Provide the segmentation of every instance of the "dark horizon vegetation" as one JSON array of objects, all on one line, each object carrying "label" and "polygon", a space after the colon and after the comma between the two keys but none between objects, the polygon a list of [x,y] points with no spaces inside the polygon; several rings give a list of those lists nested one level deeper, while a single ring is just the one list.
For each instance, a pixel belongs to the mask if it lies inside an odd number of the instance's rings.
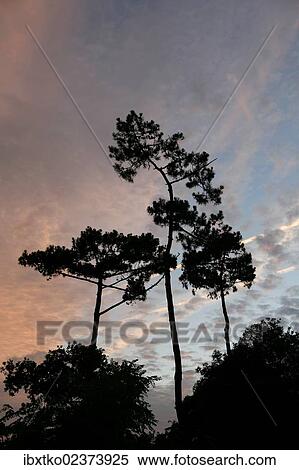
[{"label": "dark horizon vegetation", "polygon": [[234,344],[229,354],[214,350],[211,362],[207,362],[197,368],[199,378],[194,384],[192,394],[185,396],[182,403],[182,422],[174,421],[162,432],[156,433],[155,428],[157,421],[147,400],[147,393],[159,381],[159,376],[148,376],[144,367],[135,360],[118,362],[108,358],[101,348],[74,343],[49,351],[40,363],[26,358],[20,361],[9,360],[3,363],[1,370],[5,377],[5,390],[11,397],[20,393],[27,397],[16,410],[10,404],[2,407],[0,421],[0,449],[172,449],[296,449],[298,444],[295,430],[299,417],[299,334],[290,329],[284,330],[279,319],[268,318],[246,328],[238,343]]},{"label": "dark horizon vegetation", "polygon": [[[147,209],[156,225],[165,229],[166,244],[150,233],[128,234],[88,227],[77,238],[73,238],[70,247],[54,245],[29,253],[25,250],[19,258],[19,265],[32,268],[48,279],[60,276],[94,284],[96,288],[92,333],[89,346],[73,344],[50,351],[40,364],[26,358],[22,361],[7,360],[3,365],[5,390],[13,396],[23,390],[27,398],[16,411],[9,405],[4,406],[0,422],[1,444],[3,448],[152,448],[274,448],[296,445],[290,433],[298,408],[298,373],[299,335],[289,330],[284,332],[280,322],[272,318],[247,328],[237,344],[231,345],[229,312],[224,298],[240,286],[250,289],[256,276],[251,254],[246,251],[241,234],[225,223],[223,211],[212,212],[214,206],[219,206],[224,187],[212,185],[215,174],[208,152],[186,151],[181,144],[184,138],[181,132],[166,137],[156,122],[145,120],[142,114],[131,111],[125,120],[117,119],[113,145],[109,149],[114,168],[120,178],[132,184],[139,171],[153,171],[160,176],[162,192],[166,188],[166,197],[155,200]],[[147,376],[144,367],[135,360],[118,362],[108,359],[103,350],[97,348],[99,322],[102,315],[124,303],[146,302],[147,292],[163,281],[174,361],[174,400],[177,420],[163,434],[156,436],[154,432],[156,420],[146,400],[147,393],[159,376]],[[183,288],[191,288],[193,296],[200,289],[204,289],[209,297],[220,299],[223,313],[226,354],[215,351],[211,363],[198,368],[201,377],[194,386],[192,396],[182,397],[182,355],[178,332],[171,273],[179,266],[182,272],[180,279]],[[118,302],[102,310],[102,296],[105,289],[119,290],[120,298]],[[179,196],[178,184],[184,184],[183,198]],[[150,280],[157,275],[159,280]]]}]

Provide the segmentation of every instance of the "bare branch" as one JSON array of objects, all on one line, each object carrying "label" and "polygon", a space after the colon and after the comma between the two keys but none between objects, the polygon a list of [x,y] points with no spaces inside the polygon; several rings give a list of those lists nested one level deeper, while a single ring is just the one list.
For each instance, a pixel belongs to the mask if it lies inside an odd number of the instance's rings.
[{"label": "bare branch", "polygon": [[146,292],[150,291],[152,289],[158,285],[163,279],[165,277],[164,273],[159,279],[159,280],[154,283],[146,289]]},{"label": "bare branch", "polygon": [[192,233],[187,230],[180,225],[179,228],[180,231],[182,231],[188,235],[192,237],[197,239],[197,237]]},{"label": "bare branch", "polygon": [[120,305],[126,302],[126,300],[122,300],[113,305],[107,308],[101,312],[100,311],[100,316],[101,316],[114,308],[115,308]]},{"label": "bare branch", "polygon": [[102,284],[103,287],[106,288],[110,288],[122,291],[124,291],[127,289],[119,287],[111,284],[111,285]]},{"label": "bare branch", "polygon": [[96,281],[95,281],[82,277],[69,274],[61,272],[58,273],[64,277],[74,278],[75,279],[80,280],[94,284],[96,284],[97,286],[98,282]]},{"label": "bare branch", "polygon": [[[130,273],[128,277],[124,279],[126,279],[129,278],[131,274],[137,273],[143,271],[150,269],[152,268],[149,266],[139,266],[141,267],[131,269],[131,270],[122,271],[109,275],[111,276],[106,276],[106,279],[108,279],[112,277],[119,276],[123,275],[124,274]],[[113,282],[112,284],[114,284]]]},{"label": "bare branch", "polygon": [[[101,312],[100,311],[100,316],[101,316],[109,311],[126,302],[126,300],[122,299],[122,300],[107,308]],[[164,275],[162,275],[159,279],[159,280],[154,283],[146,289],[146,292],[150,291],[152,289],[158,285],[162,280],[164,277]]]},{"label": "bare branch", "polygon": [[[172,184],[185,180],[183,179],[187,179],[190,176],[192,176],[192,174],[187,174],[189,175],[186,175],[182,177],[177,179],[170,182],[170,184]],[[213,162],[218,159],[216,158],[212,160],[206,164],[201,167],[201,170],[206,167],[213,163]]]},{"label": "bare branch", "polygon": [[105,287],[112,287],[119,283],[124,281],[130,278],[131,276],[131,274],[125,277],[121,277],[123,278],[119,279],[112,283],[108,285],[105,285]]}]

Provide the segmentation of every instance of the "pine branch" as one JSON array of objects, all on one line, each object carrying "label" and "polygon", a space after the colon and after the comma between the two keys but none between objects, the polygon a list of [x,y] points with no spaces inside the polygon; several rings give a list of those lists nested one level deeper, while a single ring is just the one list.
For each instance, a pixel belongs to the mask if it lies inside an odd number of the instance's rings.
[{"label": "pine branch", "polygon": [[69,274],[61,272],[58,273],[64,277],[74,278],[75,279],[80,280],[94,284],[96,284],[97,286],[98,282],[96,281],[95,281],[82,277]]},{"label": "pine branch", "polygon": [[[122,300],[107,308],[101,312],[100,311],[100,316],[101,316],[111,310],[127,302],[127,300],[122,299]],[[155,287],[163,280],[164,276],[163,274],[159,279],[159,280],[154,283],[146,289],[146,293],[147,292],[151,290]]]},{"label": "pine branch", "polygon": [[110,288],[122,291],[126,291],[126,289],[124,288],[119,287],[111,284],[111,285],[102,284],[103,287],[106,288]]},{"label": "pine branch", "polygon": [[[190,173],[182,177],[177,179],[170,182],[170,184],[174,184],[188,178],[188,177],[192,176],[192,172],[190,175]],[[206,164],[201,167],[200,171],[204,168],[208,166],[214,162],[214,161],[218,159],[216,158],[212,160]]]}]

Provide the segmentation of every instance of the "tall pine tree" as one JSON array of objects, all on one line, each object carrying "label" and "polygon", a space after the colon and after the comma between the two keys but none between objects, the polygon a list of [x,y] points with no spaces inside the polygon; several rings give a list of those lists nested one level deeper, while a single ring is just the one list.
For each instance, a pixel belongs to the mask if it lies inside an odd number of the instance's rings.
[{"label": "tall pine tree", "polygon": [[[145,284],[158,269],[157,264],[161,250],[158,239],[149,233],[138,235],[125,235],[114,230],[110,232],[104,232],[99,229],[88,227],[77,238],[73,238],[71,247],[49,245],[44,251],[37,251],[29,253],[25,250],[19,259],[19,265],[32,267],[44,276],[50,279],[56,276],[68,277],[83,282],[87,282],[96,285],[96,298],[93,317],[93,324],[91,340],[91,344],[97,345],[99,322],[101,315],[125,302],[129,303],[139,300],[145,300],[147,291]],[[119,291],[122,295],[121,300],[101,311],[101,306],[103,290],[109,288]]]},{"label": "tall pine tree", "polygon": [[184,137],[182,133],[176,133],[170,136],[164,136],[159,125],[152,120],[147,122],[141,114],[131,111],[124,121],[118,118],[116,124],[116,131],[113,136],[116,145],[110,146],[110,156],[114,162],[114,167],[117,173],[125,180],[132,183],[140,169],[151,170],[160,175],[162,183],[167,190],[167,199],[159,198],[148,210],[153,217],[156,224],[167,228],[167,240],[164,250],[162,261],[165,283],[165,289],[175,366],[175,405],[178,421],[182,421],[182,364],[176,322],[171,280],[171,269],[176,267],[176,257],[173,253],[173,243],[174,235],[181,225],[188,224],[195,220],[197,212],[195,208],[191,208],[189,202],[176,197],[174,190],[175,185],[183,181],[188,188],[193,189],[193,196],[198,204],[216,203],[220,202],[222,187],[216,188],[212,186],[214,172],[207,153],[187,152],[180,144]]},{"label": "tall pine tree", "polygon": [[241,284],[250,289],[255,277],[255,269],[252,264],[252,258],[251,254],[247,252],[242,241],[242,236],[240,232],[234,232],[231,227],[223,222],[223,215],[220,211],[216,216],[214,214],[208,218],[204,213],[201,217],[198,217],[191,232],[184,231],[179,234],[179,237],[185,250],[183,255],[182,266],[183,272],[180,279],[185,287],[191,285],[194,290],[203,288],[208,290],[208,296],[211,298],[220,298],[225,322],[224,333],[227,353],[229,354],[231,350],[229,331],[230,329],[230,323],[225,300],[225,296],[231,291],[237,291],[237,285]]}]

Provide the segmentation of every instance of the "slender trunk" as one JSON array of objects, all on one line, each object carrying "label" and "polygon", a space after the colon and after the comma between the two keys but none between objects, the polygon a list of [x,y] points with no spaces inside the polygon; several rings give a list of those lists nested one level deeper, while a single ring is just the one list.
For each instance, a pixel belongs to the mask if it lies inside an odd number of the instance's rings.
[{"label": "slender trunk", "polygon": [[102,280],[98,280],[98,286],[96,300],[95,309],[94,307],[93,327],[91,341],[91,345],[95,345],[95,347],[97,343],[100,313],[101,304],[102,296],[102,291],[103,289],[102,284]]},{"label": "slender trunk", "polygon": [[230,326],[229,319],[226,307],[224,291],[221,287],[221,292],[220,290],[221,296],[222,308],[225,321],[224,333],[226,346],[227,354],[229,355],[231,352],[230,340],[229,336],[229,332]]},{"label": "slender trunk", "polygon": [[[169,320],[173,352],[174,356],[175,366],[174,383],[175,381],[175,406],[178,422],[182,424],[182,374],[182,366],[181,355],[177,331],[173,298],[171,282],[171,273],[168,264],[165,273],[165,286]],[[166,248],[166,263],[168,262],[167,257],[171,254],[171,250],[173,241],[173,209],[170,208],[168,232],[168,240]],[[170,204],[174,201],[173,189],[165,174],[168,190]]]},{"label": "slender trunk", "polygon": [[[171,273],[168,264],[165,273],[165,287],[169,321],[175,366],[174,383],[175,381],[175,406],[178,422],[182,424],[182,365],[180,348],[176,324],[175,314],[171,281]],[[168,232],[168,239],[166,249],[166,263],[168,262],[167,258],[171,253],[173,238],[173,209],[170,208]],[[173,189],[162,169],[163,174],[162,175],[166,181],[168,190],[170,204],[174,201]]]},{"label": "slender trunk", "polygon": [[165,273],[165,286],[169,320],[171,335],[172,345],[174,357],[175,365],[175,373],[174,377],[175,387],[175,406],[178,422],[182,424],[182,370],[181,355],[177,331],[175,316],[171,283],[171,276],[169,268]]},{"label": "slender trunk", "polygon": [[[175,406],[178,422],[181,424],[183,420],[182,401],[182,366],[181,355],[177,331],[173,298],[171,282],[171,273],[168,264],[168,258],[171,253],[173,238],[173,209],[170,208],[169,219],[167,247],[166,245],[165,256],[167,266],[165,270],[165,287],[167,304],[169,321],[171,334],[172,346],[174,356],[175,368],[174,380],[175,384]],[[172,205],[174,198],[173,189],[171,184],[162,168],[159,168],[153,160],[149,160],[153,166],[162,176],[167,186],[169,196],[169,200]]]}]

